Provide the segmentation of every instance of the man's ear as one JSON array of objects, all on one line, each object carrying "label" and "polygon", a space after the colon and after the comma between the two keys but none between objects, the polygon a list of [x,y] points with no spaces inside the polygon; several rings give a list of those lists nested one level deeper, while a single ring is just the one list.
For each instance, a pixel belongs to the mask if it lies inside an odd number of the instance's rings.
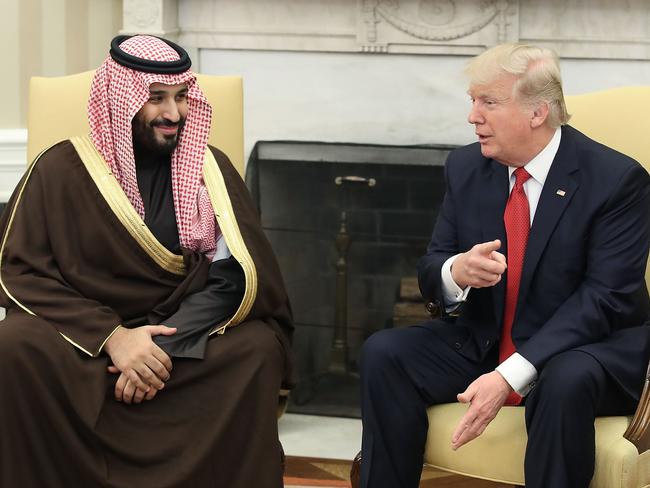
[{"label": "man's ear", "polygon": [[536,106],[532,114],[530,123],[532,129],[542,126],[546,120],[548,116],[549,112],[549,106],[547,102],[542,102]]}]

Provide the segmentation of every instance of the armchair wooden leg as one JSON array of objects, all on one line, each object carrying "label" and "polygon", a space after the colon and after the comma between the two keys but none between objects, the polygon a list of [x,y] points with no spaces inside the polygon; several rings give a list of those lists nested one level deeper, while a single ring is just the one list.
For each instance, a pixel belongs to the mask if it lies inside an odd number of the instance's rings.
[{"label": "armchair wooden leg", "polygon": [[359,488],[360,482],[361,455],[361,452],[359,452],[354,459],[351,468],[350,474],[351,488]]},{"label": "armchair wooden leg", "polygon": [[280,453],[281,464],[282,470],[283,475],[284,475],[286,466],[286,456],[284,452],[283,447],[281,443],[279,443]]},{"label": "armchair wooden leg", "polygon": [[639,454],[642,454],[650,449],[650,363],[647,372],[644,386],[640,401],[635,414],[628,428],[624,434],[624,437],[634,444],[637,448]]},{"label": "armchair wooden leg", "polygon": [[281,389],[279,393],[278,404],[278,413],[277,415],[278,419],[284,414],[287,408],[290,391],[290,390]]}]

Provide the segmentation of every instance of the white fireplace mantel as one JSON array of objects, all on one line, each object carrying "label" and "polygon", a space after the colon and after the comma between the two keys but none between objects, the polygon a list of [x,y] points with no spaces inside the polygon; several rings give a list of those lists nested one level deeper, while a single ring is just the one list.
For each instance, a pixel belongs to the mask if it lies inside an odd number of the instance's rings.
[{"label": "white fireplace mantel", "polygon": [[257,140],[289,139],[400,144],[431,143],[462,144],[473,140],[473,132],[463,119],[467,104],[462,69],[467,58],[501,42],[526,42],[552,48],[561,56],[566,94],[576,94],[617,86],[650,84],[650,8],[647,0],[396,0],[183,0],[178,2],[178,41],[192,52],[195,69],[211,74],[239,74],[244,77],[246,154]]},{"label": "white fireplace mantel", "polygon": [[[506,41],[529,42],[554,48],[563,58],[596,59],[650,59],[650,9],[646,0],[547,0],[543,1],[507,0],[184,0],[178,3],[179,39],[182,43],[202,49],[227,49],[416,54],[467,55],[477,54],[487,47]],[[164,0],[125,0],[125,4],[143,2],[162,4]]]}]

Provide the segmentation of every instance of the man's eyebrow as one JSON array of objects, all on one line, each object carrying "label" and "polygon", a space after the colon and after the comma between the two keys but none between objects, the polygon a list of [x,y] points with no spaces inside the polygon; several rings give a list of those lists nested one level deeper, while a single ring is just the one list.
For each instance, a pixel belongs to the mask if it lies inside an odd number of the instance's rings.
[{"label": "man's eyebrow", "polygon": [[[153,95],[157,95],[164,94],[170,92],[170,90],[163,89],[157,90],[151,89],[150,88],[149,93]],[[179,94],[188,92],[188,88],[186,87],[177,91],[176,94]]]},{"label": "man's eyebrow", "polygon": [[475,99],[492,99],[501,102],[505,102],[511,99],[510,97],[493,91],[487,91],[475,93],[468,91],[467,94],[471,97]]}]

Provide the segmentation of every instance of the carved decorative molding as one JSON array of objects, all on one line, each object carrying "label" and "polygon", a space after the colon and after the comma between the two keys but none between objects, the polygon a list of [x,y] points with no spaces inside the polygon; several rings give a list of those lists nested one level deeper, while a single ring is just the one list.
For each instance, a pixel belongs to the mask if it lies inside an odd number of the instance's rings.
[{"label": "carved decorative molding", "polygon": [[125,23],[125,28],[132,29],[146,31],[153,29],[160,28],[161,18],[161,0],[125,0],[123,6],[123,11]]},{"label": "carved decorative molding", "polygon": [[507,1],[494,1],[484,2],[480,10],[474,18],[466,19],[456,19],[456,3],[451,0],[421,0],[419,6],[419,19],[414,20],[406,16],[401,16],[399,3],[396,1],[380,0],[373,11],[382,17],[396,28],[417,38],[432,41],[445,41],[465,37],[478,31],[493,21],[498,14],[507,7]]},{"label": "carved decorative molding", "polygon": [[[157,0],[164,8],[163,17],[174,9],[168,6],[172,2],[177,6],[180,30],[179,41],[187,47],[199,48],[323,52],[360,52],[460,55],[474,55],[493,45],[504,42],[528,42],[554,48],[561,57],[588,59],[650,59],[650,11],[646,0],[546,0],[542,2],[521,2],[517,0],[356,0],[275,0],[271,3],[255,0]],[[148,2],[152,0],[124,0],[125,4]]]},{"label": "carved decorative molding", "polygon": [[178,4],[177,0],[123,0],[123,27],[120,33],[127,34],[141,33],[161,36],[174,39],[178,33]]},{"label": "carved decorative molding", "polygon": [[359,0],[359,34],[358,38],[360,50],[366,52],[440,52],[440,47],[452,42],[456,50],[463,47],[473,50],[511,40],[516,40],[517,30],[518,0]]}]

